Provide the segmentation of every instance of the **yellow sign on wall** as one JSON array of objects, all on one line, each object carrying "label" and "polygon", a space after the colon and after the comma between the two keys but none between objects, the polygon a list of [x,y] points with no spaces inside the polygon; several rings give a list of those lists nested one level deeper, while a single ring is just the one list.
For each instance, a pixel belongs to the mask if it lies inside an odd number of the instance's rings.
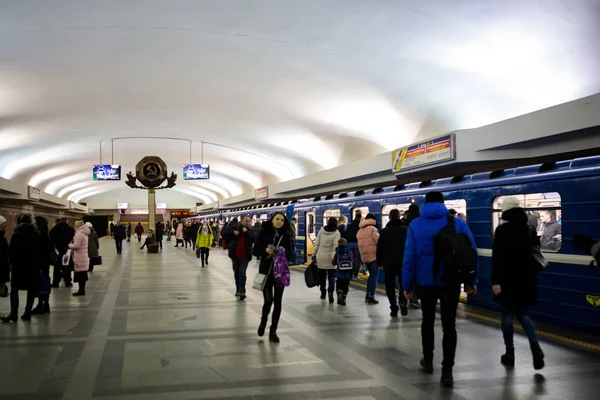
[{"label": "yellow sign on wall", "polygon": [[586,299],[588,303],[589,303],[595,308],[600,306],[600,296],[592,295],[586,295]]}]

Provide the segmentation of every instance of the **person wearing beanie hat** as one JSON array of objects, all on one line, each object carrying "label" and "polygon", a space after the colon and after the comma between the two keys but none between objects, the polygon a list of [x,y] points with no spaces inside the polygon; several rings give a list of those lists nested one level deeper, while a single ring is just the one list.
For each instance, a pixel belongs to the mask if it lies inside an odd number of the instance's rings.
[{"label": "person wearing beanie hat", "polygon": [[492,257],[492,277],[491,281],[494,295],[494,301],[500,305],[502,314],[502,320],[501,324],[506,350],[505,354],[501,356],[501,363],[507,366],[514,366],[515,360],[513,337],[513,319],[516,317],[528,337],[532,353],[534,369],[538,370],[544,367],[544,355],[537,340],[535,326],[528,314],[528,310],[537,303],[538,285],[537,277],[538,269],[534,261],[532,248],[540,248],[540,239],[536,231],[529,225],[527,216],[519,201],[516,197],[505,197],[501,206],[503,223],[497,227],[494,235]]},{"label": "person wearing beanie hat", "polygon": [[[452,369],[454,365],[457,337],[455,323],[460,294],[460,283],[452,283],[444,281],[444,265],[439,265],[437,275],[434,268],[436,258],[435,249],[435,239],[440,231],[448,225],[448,218],[453,218],[455,231],[467,235],[475,249],[475,241],[465,221],[458,218],[448,217],[448,210],[444,204],[444,195],[439,192],[428,192],[425,197],[425,204],[420,211],[420,217],[411,222],[408,229],[402,272],[402,284],[406,298],[411,299],[416,285],[418,295],[421,299],[422,319],[422,327],[421,331],[423,348],[423,357],[421,361],[421,369],[427,373],[433,373],[434,325],[437,301],[441,303],[441,316],[444,336],[443,341],[443,355],[441,385],[445,387],[453,387]],[[465,285],[468,293],[476,294],[476,278],[471,282]]]},{"label": "person wearing beanie hat", "polygon": [[6,218],[0,215],[0,297],[6,297],[8,294],[8,288],[6,285],[10,280],[10,271],[8,255],[8,244],[7,240],[5,236],[5,232],[4,227],[6,223]]}]

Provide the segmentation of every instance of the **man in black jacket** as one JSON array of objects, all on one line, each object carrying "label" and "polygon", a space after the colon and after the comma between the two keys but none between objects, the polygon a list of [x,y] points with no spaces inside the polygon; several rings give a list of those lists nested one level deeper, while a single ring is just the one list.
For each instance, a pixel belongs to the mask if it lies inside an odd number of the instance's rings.
[{"label": "man in black jacket", "polygon": [[155,229],[156,234],[155,236],[157,244],[158,244],[160,249],[162,250],[162,244],[164,232],[164,226],[161,221],[158,221],[156,224],[156,231]]},{"label": "man in black jacket", "polygon": [[120,224],[117,224],[114,229],[114,237],[117,253],[118,255],[122,254],[122,243],[125,238],[127,234],[127,231],[124,225]]},{"label": "man in black jacket", "polygon": [[55,226],[49,231],[50,238],[54,246],[59,253],[53,271],[53,280],[52,287],[58,288],[61,280],[64,279],[65,283],[65,287],[72,287],[71,271],[69,266],[62,266],[62,259],[75,235],[75,230],[67,224],[66,218],[58,219]]},{"label": "man in black jacket", "polygon": [[246,271],[249,263],[252,259],[252,253],[253,245],[256,240],[256,236],[250,225],[251,218],[248,216],[244,216],[238,225],[231,224],[222,232],[222,236],[228,243],[228,250],[229,256],[232,260],[232,263],[236,285],[236,298],[238,295],[240,300],[246,299]]},{"label": "man in black jacket", "polygon": [[377,246],[377,265],[384,268],[385,275],[386,293],[390,303],[391,317],[398,317],[398,304],[396,296],[396,283],[397,279],[400,286],[400,294],[399,298],[401,315],[405,317],[408,313],[407,304],[407,300],[403,295],[403,290],[401,286],[402,278],[402,270],[405,246],[408,228],[404,225],[400,219],[400,213],[398,209],[392,209],[389,214],[390,220],[386,226],[381,232]]},{"label": "man in black jacket", "polygon": [[355,212],[355,217],[351,224],[347,227],[342,237],[347,240],[348,244],[348,250],[354,254],[355,266],[354,264],[353,275],[356,280],[362,264],[362,262],[358,245],[357,234],[360,228],[359,225],[362,220],[362,215],[360,211]]}]

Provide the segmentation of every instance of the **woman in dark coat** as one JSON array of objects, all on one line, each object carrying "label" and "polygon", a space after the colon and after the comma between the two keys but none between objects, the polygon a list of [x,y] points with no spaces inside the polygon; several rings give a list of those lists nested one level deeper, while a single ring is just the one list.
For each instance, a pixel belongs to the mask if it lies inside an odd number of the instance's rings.
[{"label": "woman in dark coat", "polygon": [[272,268],[274,260],[272,256],[276,253],[276,247],[279,246],[285,249],[287,259],[290,260],[294,253],[290,231],[290,225],[286,216],[281,212],[276,212],[272,215],[270,220],[264,223],[255,243],[253,254],[260,259],[259,272],[268,276],[263,292],[264,301],[262,312],[261,322],[258,331],[258,335],[262,337],[265,331],[271,307],[274,302],[274,308],[271,323],[269,338],[271,342],[280,342],[276,333],[281,312],[284,288],[275,286],[275,281]]},{"label": "woman in dark coat", "polygon": [[537,340],[535,326],[528,314],[528,309],[537,303],[538,286],[537,277],[538,272],[533,255],[533,247],[540,247],[540,240],[535,230],[529,226],[527,216],[516,197],[508,197],[502,200],[502,224],[496,229],[493,243],[492,266],[492,282],[495,301],[502,307],[502,330],[506,348],[506,352],[501,358],[502,364],[514,367],[513,318],[516,317],[529,339],[535,369],[540,369],[544,367],[544,355]]},{"label": "woman in dark coat", "polygon": [[32,314],[41,314],[50,313],[49,302],[49,297],[51,289],[50,282],[50,265],[55,265],[57,258],[55,248],[49,236],[48,221],[44,218],[38,215],[34,220],[40,236],[41,255],[40,253],[41,262],[40,266],[44,284],[39,288],[38,297],[38,305],[32,310]]},{"label": "woman in dark coat", "polygon": [[25,311],[21,318],[24,321],[31,320],[31,312],[40,282],[42,258],[41,257],[42,252],[39,233],[30,216],[26,214],[22,214],[17,219],[17,226],[14,231],[8,248],[9,260],[12,266],[11,289],[10,299],[11,307],[11,313],[2,319],[3,322],[17,322],[18,318],[19,299],[18,290],[27,290],[27,301]]},{"label": "woman in dark coat", "polygon": [[10,280],[10,269],[8,257],[8,243],[5,236],[4,224],[6,223],[6,219],[2,216],[0,216],[0,296],[5,296],[7,295],[5,291],[8,288],[5,286]]}]

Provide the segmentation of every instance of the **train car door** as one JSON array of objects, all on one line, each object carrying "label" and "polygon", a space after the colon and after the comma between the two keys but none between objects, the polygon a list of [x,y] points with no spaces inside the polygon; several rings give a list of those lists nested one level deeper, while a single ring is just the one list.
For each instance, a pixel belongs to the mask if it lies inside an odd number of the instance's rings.
[{"label": "train car door", "polygon": [[306,256],[306,260],[309,261],[311,260],[314,250],[314,246],[316,239],[316,212],[311,211],[305,213],[306,233],[305,242]]}]

